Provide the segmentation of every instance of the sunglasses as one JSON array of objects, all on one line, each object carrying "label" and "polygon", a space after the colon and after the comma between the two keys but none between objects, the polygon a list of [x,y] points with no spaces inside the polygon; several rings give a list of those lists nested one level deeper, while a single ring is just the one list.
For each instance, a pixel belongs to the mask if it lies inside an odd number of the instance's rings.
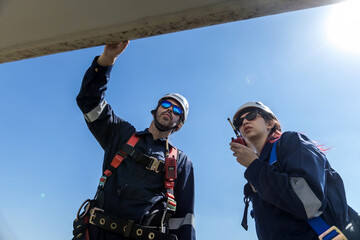
[{"label": "sunglasses", "polygon": [[161,102],[160,105],[164,108],[166,109],[172,106],[173,106],[172,110],[175,115],[181,115],[183,111],[180,107],[177,106],[168,101],[165,100]]},{"label": "sunglasses", "polygon": [[234,125],[236,128],[240,128],[243,124],[244,119],[248,120],[249,121],[250,121],[254,120],[257,116],[259,113],[261,116],[261,113],[256,109],[250,112],[244,117],[239,117],[234,121]]}]

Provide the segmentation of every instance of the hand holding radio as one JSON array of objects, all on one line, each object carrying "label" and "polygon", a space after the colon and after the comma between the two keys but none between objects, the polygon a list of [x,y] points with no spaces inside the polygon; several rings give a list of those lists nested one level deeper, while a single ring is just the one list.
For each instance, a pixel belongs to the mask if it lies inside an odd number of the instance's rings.
[{"label": "hand holding radio", "polygon": [[[234,131],[237,137],[236,139],[232,138],[232,140],[230,144],[230,149],[234,152],[233,154],[236,158],[237,162],[244,166],[244,167],[248,167],[254,160],[258,158],[258,157],[252,149],[248,147],[245,140],[236,129],[229,118],[228,119],[228,120],[233,128]],[[233,144],[236,143],[238,144]]]},{"label": "hand holding radio", "polygon": [[230,119],[231,118],[227,118],[227,119],[231,125],[237,138],[235,140],[232,136],[231,140],[232,138],[232,142],[240,143],[241,144],[245,146],[247,146],[245,139],[241,136],[234,126]]},{"label": "hand holding radio", "polygon": [[240,143],[241,144],[245,146],[247,146],[245,139],[241,136],[237,138],[236,139],[232,138],[232,142]]}]

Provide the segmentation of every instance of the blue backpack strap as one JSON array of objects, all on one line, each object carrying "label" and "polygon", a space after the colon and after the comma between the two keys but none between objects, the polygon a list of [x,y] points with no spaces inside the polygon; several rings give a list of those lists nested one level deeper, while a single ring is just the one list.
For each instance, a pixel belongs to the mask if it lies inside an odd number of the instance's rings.
[{"label": "blue backpack strap", "polygon": [[276,162],[277,162],[277,155],[276,148],[278,140],[276,140],[273,144],[272,149],[270,155],[269,164],[271,165]]},{"label": "blue backpack strap", "polygon": [[[320,239],[326,240],[330,240],[337,236],[340,233],[335,230],[336,229],[328,231],[331,228],[320,216],[308,220],[308,223],[311,227],[316,233],[319,236],[326,232],[327,231],[329,232],[321,238]],[[274,164],[278,159],[276,150],[278,139],[274,143],[271,150],[269,162],[270,165]]]},{"label": "blue backpack strap", "polygon": [[326,240],[330,240],[337,236],[340,233],[336,231],[337,227],[336,229],[330,230],[331,227],[326,223],[324,219],[319,216],[311,219],[308,219],[308,223],[311,227],[316,233],[319,236],[328,231],[328,233],[321,238],[320,239]]}]

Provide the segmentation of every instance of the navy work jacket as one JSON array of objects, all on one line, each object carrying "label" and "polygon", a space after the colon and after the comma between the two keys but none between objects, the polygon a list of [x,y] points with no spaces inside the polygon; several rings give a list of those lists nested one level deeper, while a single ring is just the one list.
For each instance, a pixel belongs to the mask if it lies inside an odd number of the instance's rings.
[{"label": "navy work jacket", "polygon": [[308,219],[321,215],[330,226],[335,225],[342,229],[348,217],[346,200],[344,187],[341,178],[336,171],[332,169],[326,157],[311,140],[302,134],[295,132],[284,132],[279,140],[277,148],[278,164],[269,165],[269,160],[272,147],[272,143],[267,142],[262,151],[259,158],[252,162],[245,172],[245,177],[254,188],[250,196],[253,207],[253,214],[255,221],[257,233],[259,240],[314,240],[319,238],[307,222]]},{"label": "navy work jacket", "polygon": [[[81,110],[84,114],[88,127],[99,143],[104,150],[103,172],[110,163],[120,147],[126,143],[133,133],[139,135],[140,139],[135,148],[143,153],[164,161],[166,149],[166,139],[158,139],[154,141],[151,133],[146,128],[144,131],[136,132],[135,128],[129,123],[115,115],[111,107],[105,100],[105,93],[109,79],[112,66],[108,67],[102,67],[96,63],[98,57],[97,56],[84,76],[80,92],[77,97],[77,103]],[[120,165],[115,172],[107,179],[104,190],[105,194],[105,202],[104,209],[108,214],[113,215],[126,220],[132,220],[140,224],[145,217],[152,211],[155,205],[162,205],[166,191],[164,185],[164,172],[156,173],[147,169],[143,165],[136,163],[132,158],[127,158]],[[194,217],[194,182],[193,167],[192,163],[189,159],[183,152],[179,150],[179,156],[177,160],[178,174],[175,182],[174,193],[177,206],[175,214],[170,218],[169,225],[170,233],[177,235],[179,240],[195,240]],[[92,238],[97,239],[115,240],[123,239],[118,235],[96,229],[92,226],[91,233],[98,235]]]}]

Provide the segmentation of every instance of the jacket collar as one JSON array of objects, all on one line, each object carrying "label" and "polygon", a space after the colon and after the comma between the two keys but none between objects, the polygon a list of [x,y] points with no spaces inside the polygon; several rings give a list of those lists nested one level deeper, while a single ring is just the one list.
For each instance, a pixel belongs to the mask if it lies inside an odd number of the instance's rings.
[{"label": "jacket collar", "polygon": [[270,143],[268,140],[265,144],[265,146],[263,148],[259,157],[260,160],[269,161],[269,158],[273,143]]},{"label": "jacket collar", "polygon": [[[148,128],[144,129],[146,130],[141,131],[137,131],[135,134],[139,136],[147,136],[147,135],[151,137],[152,138],[153,138],[152,135],[153,134],[149,132]],[[166,142],[166,138],[160,138],[155,141],[159,141],[165,144]],[[172,143],[170,139],[168,139],[169,147],[175,147]]]}]

